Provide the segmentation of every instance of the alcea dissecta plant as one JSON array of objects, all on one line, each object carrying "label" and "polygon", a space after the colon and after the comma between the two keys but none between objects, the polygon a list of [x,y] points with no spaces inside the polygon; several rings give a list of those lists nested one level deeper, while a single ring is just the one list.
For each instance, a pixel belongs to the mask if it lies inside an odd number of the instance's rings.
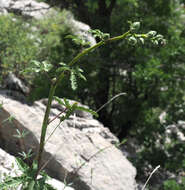
[{"label": "alcea dissecta plant", "polygon": [[[100,42],[90,47],[85,49],[81,52],[75,57],[67,64],[63,63],[60,63],[61,67],[56,70],[56,76],[51,81],[51,85],[48,98],[48,101],[43,121],[42,126],[39,149],[37,156],[33,163],[31,168],[25,165],[22,160],[18,159],[17,160],[18,163],[23,172],[23,177],[12,178],[12,183],[18,180],[16,184],[21,184],[27,189],[31,190],[38,189],[42,186],[42,189],[52,189],[46,182],[45,184],[46,179],[46,175],[42,173],[43,166],[41,165],[42,157],[44,149],[44,146],[47,140],[45,139],[48,125],[56,118],[49,120],[49,117],[52,101],[54,98],[60,104],[64,105],[66,109],[65,110],[65,116],[60,116],[63,112],[56,117],[60,117],[60,121],[62,122],[66,119],[76,110],[83,110],[91,113],[92,114],[97,116],[97,113],[89,109],[80,106],[76,103],[70,105],[69,101],[65,99],[63,101],[59,98],[54,96],[55,95],[55,91],[57,87],[61,82],[64,77],[66,72],[70,73],[70,77],[71,85],[74,90],[77,88],[77,82],[76,78],[79,77],[86,80],[83,74],[83,70],[78,67],[78,63],[81,58],[101,46],[120,40],[127,39],[130,44],[134,45],[138,43],[144,44],[145,40],[150,40],[154,45],[161,44],[165,44],[165,41],[162,35],[157,35],[157,32],[151,31],[145,34],[139,34],[135,33],[140,29],[140,23],[136,22],[132,23],[130,21],[130,29],[122,35],[111,38],[109,34],[103,33],[99,30],[92,30],[90,31],[94,36],[99,38]],[[32,72],[48,72],[52,67],[52,65],[45,62],[39,63],[41,62],[34,61],[33,66],[25,71]],[[11,180],[7,181],[4,181],[4,185],[8,186],[8,181],[11,185]],[[43,180],[37,178],[39,174],[42,174]],[[74,36],[74,40],[79,42],[84,40],[79,40]],[[3,187],[3,183],[1,183],[0,187]],[[71,35],[68,37],[71,38]]]},{"label": "alcea dissecta plant", "polygon": [[40,145],[37,162],[38,160],[38,171],[39,171],[41,160],[45,142],[45,138],[48,124],[48,120],[51,107],[51,105],[54,95],[56,89],[59,84],[64,77],[65,75],[65,70],[68,69],[73,75],[73,66],[78,62],[80,58],[86,55],[90,52],[98,48],[99,47],[104,45],[118,40],[122,40],[126,38],[132,43],[133,40],[134,42],[134,46],[140,40],[143,44],[145,39],[149,39],[156,44],[160,43],[164,45],[165,41],[162,35],[155,35],[158,33],[154,31],[151,31],[146,34],[136,34],[135,31],[137,31],[140,27],[140,23],[138,22],[133,22],[135,23],[130,23],[130,30],[125,33],[121,35],[116,37],[110,38],[109,34],[100,32],[99,30],[91,30],[92,33],[99,37],[101,41],[93,46],[86,49],[80,53],[68,64],[67,68],[61,66],[61,71],[63,67],[64,68],[64,69],[57,78],[52,79],[52,81],[48,99],[48,102],[43,122],[41,136],[40,141]]}]

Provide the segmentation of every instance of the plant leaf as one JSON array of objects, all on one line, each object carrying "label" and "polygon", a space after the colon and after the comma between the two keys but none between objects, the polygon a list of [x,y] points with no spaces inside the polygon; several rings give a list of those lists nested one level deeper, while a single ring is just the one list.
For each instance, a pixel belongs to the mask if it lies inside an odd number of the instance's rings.
[{"label": "plant leaf", "polygon": [[91,109],[80,106],[77,106],[76,109],[79,110],[83,111],[88,112],[97,117],[98,117],[98,114],[94,111]]},{"label": "plant leaf", "polygon": [[47,190],[58,190],[56,189],[49,184],[47,183],[45,183],[45,186]]},{"label": "plant leaf", "polygon": [[21,176],[20,177],[16,177],[8,178],[8,180],[6,180],[1,183],[0,184],[0,189],[4,189],[7,188],[7,189],[11,187],[16,187],[22,183],[24,182],[25,178]]},{"label": "plant leaf", "polygon": [[75,90],[77,89],[77,80],[75,74],[76,74],[74,70],[72,70],[71,73],[70,77],[71,85],[72,89]]},{"label": "plant leaf", "polygon": [[81,68],[77,67],[75,67],[75,74],[80,78],[86,81],[86,77],[82,74],[84,72]]},{"label": "plant leaf", "polygon": [[24,173],[30,168],[24,163],[22,159],[18,158],[16,158],[16,162],[20,170]]},{"label": "plant leaf", "polygon": [[69,67],[65,66],[61,67],[60,67],[55,71],[58,72],[67,71],[71,71]]},{"label": "plant leaf", "polygon": [[65,98],[63,99],[65,104],[64,105],[66,108],[71,109],[71,104],[70,106],[69,100],[68,100]]},{"label": "plant leaf", "polygon": [[28,185],[28,190],[34,190],[35,182],[35,180],[32,180]]},{"label": "plant leaf", "polygon": [[87,81],[86,77],[80,73],[78,73],[78,77],[84,80],[85,81]]},{"label": "plant leaf", "polygon": [[60,104],[64,106],[67,106],[65,104],[59,97],[55,96],[54,95],[54,99]]}]

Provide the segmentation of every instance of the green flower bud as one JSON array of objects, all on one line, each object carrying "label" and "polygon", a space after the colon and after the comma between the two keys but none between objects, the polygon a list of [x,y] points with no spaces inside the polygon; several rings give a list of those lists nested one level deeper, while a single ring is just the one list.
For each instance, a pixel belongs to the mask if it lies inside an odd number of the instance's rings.
[{"label": "green flower bud", "polygon": [[158,42],[160,42],[160,45],[165,46],[167,42],[165,39],[162,39]]},{"label": "green flower bud", "polygon": [[147,33],[147,35],[149,38],[156,37],[154,36],[158,33],[155,31],[151,31]]},{"label": "green flower bud", "polygon": [[159,44],[157,40],[153,40],[152,42],[154,45],[158,45]]},{"label": "green flower bud", "polygon": [[110,38],[110,34],[108,33],[104,33],[103,36],[103,40],[108,40]]},{"label": "green flower bud", "polygon": [[139,38],[139,40],[143,45],[144,43],[144,38]]},{"label": "green flower bud", "polygon": [[55,84],[57,80],[58,79],[54,78],[52,80],[52,84]]},{"label": "green flower bud", "polygon": [[163,35],[159,34],[155,37],[158,39],[163,39]]},{"label": "green flower bud", "polygon": [[136,45],[137,43],[137,39],[135,37],[131,36],[131,38],[130,36],[128,40],[131,45]]},{"label": "green flower bud", "polygon": [[140,26],[140,22],[135,22],[131,24],[130,29],[131,31],[135,31],[139,30]]}]

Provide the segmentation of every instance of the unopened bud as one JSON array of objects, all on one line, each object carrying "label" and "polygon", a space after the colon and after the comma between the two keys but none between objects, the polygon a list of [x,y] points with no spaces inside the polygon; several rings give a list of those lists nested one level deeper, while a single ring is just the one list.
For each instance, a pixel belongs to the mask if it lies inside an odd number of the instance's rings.
[{"label": "unopened bud", "polygon": [[58,79],[54,78],[52,80],[52,84],[55,84],[57,80]]},{"label": "unopened bud", "polygon": [[131,30],[137,30],[135,31],[139,30],[140,26],[140,22],[135,22],[131,24]]},{"label": "unopened bud", "polygon": [[150,38],[154,37],[157,33],[156,31],[151,31],[147,33],[148,37]]},{"label": "unopened bud", "polygon": [[131,45],[133,45],[137,44],[137,39],[133,36],[131,36],[131,38],[130,36],[128,40]]}]

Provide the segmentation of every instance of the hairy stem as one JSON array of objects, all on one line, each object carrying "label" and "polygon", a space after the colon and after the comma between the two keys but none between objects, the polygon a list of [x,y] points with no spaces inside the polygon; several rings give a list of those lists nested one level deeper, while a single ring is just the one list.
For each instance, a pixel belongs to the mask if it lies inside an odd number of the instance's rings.
[{"label": "hairy stem", "polygon": [[35,178],[36,180],[38,173],[39,175],[39,172],[41,165],[42,156],[44,148],[45,140],[46,133],[48,124],[49,115],[51,107],[51,105],[53,98],[55,92],[56,86],[55,84],[51,84],[51,86],[49,94],[48,101],[45,113],[44,119],[43,121],[41,134],[40,141],[39,150],[37,160],[38,166],[38,170],[36,174]]}]

